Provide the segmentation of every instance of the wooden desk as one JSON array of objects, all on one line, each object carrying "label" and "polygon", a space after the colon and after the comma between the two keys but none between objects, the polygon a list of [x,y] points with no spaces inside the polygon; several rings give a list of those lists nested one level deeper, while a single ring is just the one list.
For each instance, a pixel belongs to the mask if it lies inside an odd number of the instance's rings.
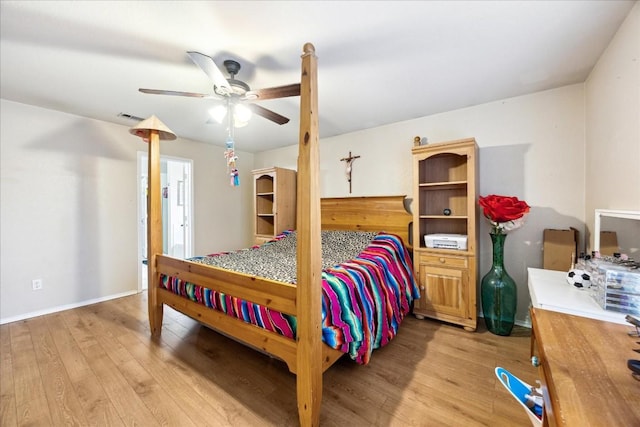
[{"label": "wooden desk", "polygon": [[640,381],[635,380],[626,365],[628,359],[640,359],[640,354],[632,350],[639,347],[639,338],[631,337],[627,334],[633,327],[536,308],[531,308],[532,335],[540,362],[540,371],[542,378],[545,403],[545,424],[553,426],[640,426]]}]

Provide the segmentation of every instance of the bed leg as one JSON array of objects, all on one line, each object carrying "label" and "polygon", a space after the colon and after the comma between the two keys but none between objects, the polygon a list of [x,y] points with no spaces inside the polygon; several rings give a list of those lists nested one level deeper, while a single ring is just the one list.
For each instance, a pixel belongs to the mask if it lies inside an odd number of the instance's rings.
[{"label": "bed leg", "polygon": [[322,394],[322,375],[321,371],[318,376],[308,372],[304,373],[304,369],[299,369],[297,375],[297,397],[300,425],[304,427],[319,426],[320,422],[320,417]]},{"label": "bed leg", "polygon": [[163,318],[163,304],[158,302],[157,293],[157,289],[154,287],[149,287],[148,290],[148,311],[150,331],[152,336],[156,337],[160,335],[162,326]]}]

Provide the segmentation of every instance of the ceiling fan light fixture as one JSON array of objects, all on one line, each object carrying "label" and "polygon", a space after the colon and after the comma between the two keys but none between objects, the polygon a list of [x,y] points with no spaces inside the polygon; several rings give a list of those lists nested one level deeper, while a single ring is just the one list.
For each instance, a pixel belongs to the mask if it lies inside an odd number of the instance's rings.
[{"label": "ceiling fan light fixture", "polygon": [[[252,115],[252,111],[246,106],[242,104],[236,104],[234,107],[234,122],[239,123],[237,122],[241,122],[245,124],[251,119]],[[236,125],[237,128],[241,126]]]},{"label": "ceiling fan light fixture", "polygon": [[252,116],[252,111],[247,107],[241,104],[236,104],[229,107],[222,105],[218,105],[214,107],[209,110],[209,114],[215,122],[222,124],[227,116],[228,108],[233,108],[233,126],[238,129],[247,125]]},{"label": "ceiling fan light fixture", "polygon": [[210,115],[217,123],[222,124],[225,117],[227,113],[227,109],[226,106],[222,105],[217,105],[209,110]]}]

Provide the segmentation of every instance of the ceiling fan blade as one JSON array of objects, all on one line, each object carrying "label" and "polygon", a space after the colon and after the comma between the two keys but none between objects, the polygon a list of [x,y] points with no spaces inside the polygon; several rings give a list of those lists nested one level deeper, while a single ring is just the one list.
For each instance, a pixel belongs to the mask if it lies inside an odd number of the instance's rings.
[{"label": "ceiling fan blade", "polygon": [[256,104],[247,104],[248,108],[250,108],[252,112],[256,114],[274,122],[281,125],[288,123],[290,119],[283,116]]},{"label": "ceiling fan blade", "polygon": [[215,63],[211,57],[198,52],[190,51],[188,54],[194,63],[200,67],[205,73],[212,80],[218,91],[225,95],[232,93],[232,89],[227,80]]},{"label": "ceiling fan blade", "polygon": [[298,83],[283,86],[261,89],[249,91],[243,97],[248,100],[264,100],[296,96],[300,96],[300,84]]},{"label": "ceiling fan blade", "polygon": [[139,91],[143,93],[150,94],[168,95],[177,96],[181,96],[201,98],[205,98],[220,99],[220,97],[213,95],[204,94],[189,92],[176,91],[164,90],[150,89],[140,88]]}]

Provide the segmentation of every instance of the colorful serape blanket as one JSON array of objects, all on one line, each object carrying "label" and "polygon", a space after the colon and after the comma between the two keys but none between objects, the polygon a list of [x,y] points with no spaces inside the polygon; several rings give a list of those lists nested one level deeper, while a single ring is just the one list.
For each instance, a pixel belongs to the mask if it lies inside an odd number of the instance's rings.
[{"label": "colorful serape blanket", "polygon": [[[409,313],[411,302],[420,295],[413,275],[411,258],[401,239],[394,234],[378,233],[358,256],[329,268],[324,268],[322,272],[322,339],[328,345],[347,354],[358,363],[367,365],[374,349],[384,346],[395,336],[404,317]],[[172,277],[161,275],[162,286],[177,294],[250,323],[293,339],[296,334],[296,318],[201,286]],[[287,238],[291,232],[286,232],[276,237],[274,241]],[[242,250],[251,251],[260,246]],[[209,255],[222,256],[227,253]]]}]

